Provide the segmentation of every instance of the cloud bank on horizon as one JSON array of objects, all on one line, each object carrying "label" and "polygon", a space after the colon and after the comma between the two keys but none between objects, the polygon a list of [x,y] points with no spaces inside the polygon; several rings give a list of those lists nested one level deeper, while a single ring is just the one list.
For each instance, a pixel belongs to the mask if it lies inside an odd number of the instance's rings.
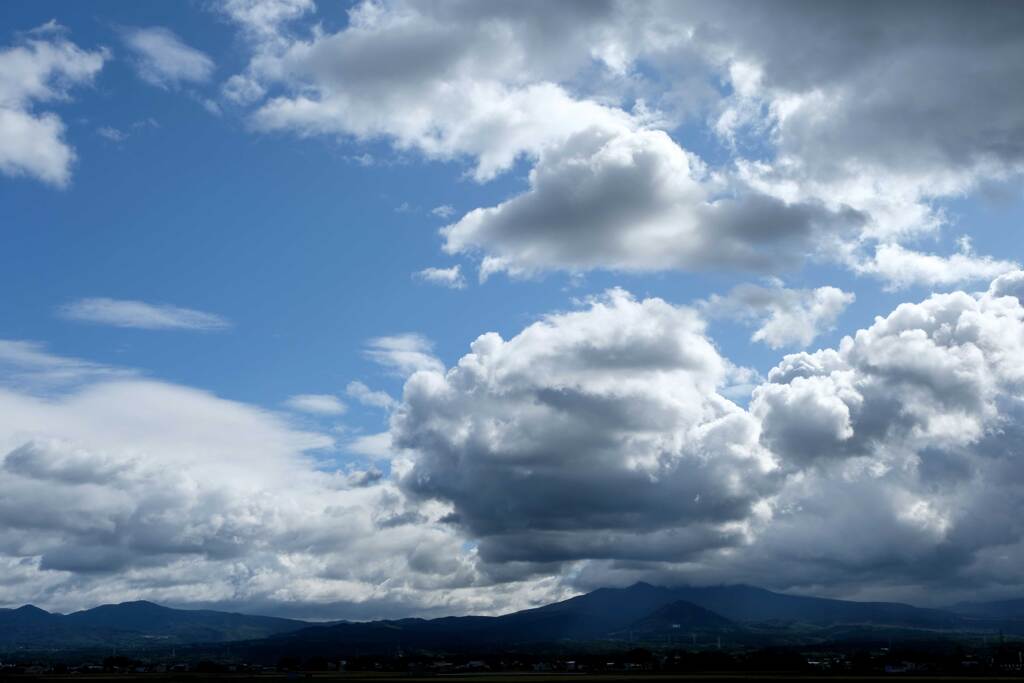
[{"label": "cloud bank on horizon", "polygon": [[[135,598],[309,617],[356,618],[510,611],[606,584],[742,582],[842,596],[926,600],[935,595],[1023,596],[1024,522],[1024,273],[1021,253],[979,253],[967,233],[949,247],[955,200],[1020,191],[1024,168],[1024,4],[901,2],[508,3],[369,1],[352,4],[340,25],[321,20],[314,0],[225,0],[198,18],[231,27],[232,61],[192,46],[180,27],[119,25],[110,47],[82,42],[56,18],[0,48],[0,182],[40,183],[58,194],[76,182],[76,149],[57,105],[83,96],[119,59],[149,87],[195,100],[252,140],[374,143],[406,164],[464,164],[464,183],[488,187],[518,173],[523,182],[495,201],[457,209],[445,197],[417,211],[437,229],[436,261],[408,271],[404,284],[425,296],[459,296],[502,279],[501,307],[516,299],[516,287],[551,287],[553,276],[737,277],[742,282],[700,298],[615,286],[514,321],[511,333],[478,328],[447,361],[430,337],[408,328],[396,306],[390,330],[367,338],[360,354],[401,391],[386,392],[350,376],[332,390],[297,391],[278,400],[217,396],[190,377],[66,356],[3,327],[0,362],[0,604],[34,603],[60,610]],[[131,297],[54,301],[55,319],[116,328],[134,345],[189,329],[211,345],[259,326],[259,321]],[[723,323],[773,357],[767,365],[727,354],[715,333]],[[852,331],[842,321],[848,308],[878,300],[876,290],[910,300],[875,310],[875,321]],[[355,406],[384,420],[373,434],[346,426]],[[377,152],[350,156],[364,169],[380,164]],[[811,351],[836,329],[846,335]]]}]

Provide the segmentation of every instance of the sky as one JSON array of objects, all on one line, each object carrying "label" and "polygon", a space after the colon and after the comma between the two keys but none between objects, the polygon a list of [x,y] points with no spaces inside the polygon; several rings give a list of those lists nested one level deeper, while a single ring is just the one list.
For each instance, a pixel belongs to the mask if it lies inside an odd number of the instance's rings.
[{"label": "sky", "polygon": [[241,0],[119,3],[13,0],[0,7],[0,570],[0,607],[29,603],[64,612],[127,599],[319,619],[511,612],[607,585],[742,582],[795,593],[932,604],[1024,595],[1024,459],[1024,249],[1017,234],[1024,212],[1024,4],[1004,2],[538,2]]}]

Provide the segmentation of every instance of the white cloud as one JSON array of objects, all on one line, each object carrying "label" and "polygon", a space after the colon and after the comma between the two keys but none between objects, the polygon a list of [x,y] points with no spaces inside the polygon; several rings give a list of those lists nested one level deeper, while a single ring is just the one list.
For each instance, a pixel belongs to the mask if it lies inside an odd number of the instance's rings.
[{"label": "white cloud", "polygon": [[1020,265],[1011,261],[973,254],[968,246],[949,256],[943,256],[915,251],[896,244],[883,244],[876,247],[874,257],[855,266],[859,272],[878,277],[887,283],[890,288],[897,289],[912,286],[936,287],[991,280],[1001,274],[1016,270]]},{"label": "white cloud", "polygon": [[236,104],[243,105],[247,105],[257,101],[265,95],[265,89],[256,81],[243,75],[237,74],[232,76],[222,85],[221,90],[223,96],[230,101]]},{"label": "white cloud", "polygon": [[402,376],[407,376],[420,371],[430,371],[435,372],[443,369],[443,363],[432,354],[433,343],[421,335],[413,333],[380,337],[369,340],[365,353],[370,358],[381,365]]},{"label": "white cloud", "polygon": [[813,289],[787,289],[778,281],[768,287],[746,284],[737,286],[725,296],[712,295],[702,308],[711,317],[731,317],[758,325],[752,337],[752,341],[760,341],[775,349],[790,346],[806,347],[820,334],[833,328],[838,317],[855,299],[854,295],[830,286]]},{"label": "white cloud", "polygon": [[448,268],[442,268],[430,267],[417,272],[413,276],[424,282],[454,289],[461,289],[465,287],[465,280],[462,274],[460,265],[455,265]]},{"label": "white cloud", "polygon": [[136,67],[139,77],[152,85],[163,88],[176,87],[184,83],[204,83],[210,79],[215,67],[213,60],[206,54],[185,44],[175,33],[163,27],[155,26],[142,28],[132,28],[124,30],[124,41],[136,57]]},{"label": "white cloud", "polygon": [[444,205],[440,205],[431,209],[431,214],[440,218],[445,219],[449,218],[455,214],[455,209],[450,205],[446,204]]},{"label": "white cloud", "polygon": [[58,312],[62,317],[71,320],[122,327],[155,330],[165,330],[174,329],[207,331],[220,330],[230,327],[230,322],[220,316],[202,311],[163,304],[152,304],[140,301],[111,299],[101,297],[80,299],[61,307]]},{"label": "white cloud", "polygon": [[0,340],[0,377],[5,378],[8,384],[45,389],[70,385],[75,385],[88,381],[126,377],[132,375],[131,371],[85,360],[60,356],[49,352],[44,345],[30,341],[8,340]]},{"label": "white cloud", "polygon": [[[336,33],[315,32],[307,41],[279,35],[254,42],[254,58],[243,77],[267,87],[283,88],[284,92],[265,100],[253,117],[253,125],[262,130],[288,130],[304,135],[324,134],[390,138],[400,149],[413,148],[432,158],[453,159],[467,155],[476,159],[475,178],[485,180],[510,167],[518,156],[531,154],[591,125],[626,126],[634,117],[619,109],[573,98],[559,85],[542,79],[523,84],[523,60],[530,60],[532,68],[544,68],[536,45],[525,45],[499,21],[489,25],[442,9],[443,17],[433,16],[431,7],[362,3],[350,10],[348,27]],[[554,20],[571,25],[572,12],[551,13],[545,31],[555,31]]]},{"label": "white cloud", "polygon": [[275,39],[282,25],[316,9],[314,0],[225,0],[218,8],[258,40]]},{"label": "white cloud", "polygon": [[386,409],[390,409],[396,405],[396,401],[387,393],[383,391],[375,391],[370,389],[365,383],[358,381],[351,381],[346,388],[346,395],[365,405]]},{"label": "white cloud", "polygon": [[348,407],[336,396],[329,394],[301,394],[289,397],[285,403],[289,408],[298,411],[317,415],[332,416],[344,414]]},{"label": "white cloud", "polygon": [[368,457],[377,460],[387,460],[392,458],[397,452],[392,442],[390,433],[384,432],[380,433],[360,436],[353,439],[346,444],[346,448],[349,452]]},{"label": "white cloud", "polygon": [[64,187],[69,183],[75,155],[73,148],[64,141],[65,125],[55,113],[37,111],[36,106],[40,103],[68,100],[71,87],[91,84],[109,56],[106,50],[86,51],[62,37],[56,24],[46,24],[45,31],[33,33],[34,37],[15,46],[0,50],[0,173],[10,176],[28,175],[58,187]]},{"label": "white cloud", "polygon": [[102,137],[115,143],[121,143],[128,139],[129,135],[128,133],[113,127],[107,126],[99,127],[96,132]]}]

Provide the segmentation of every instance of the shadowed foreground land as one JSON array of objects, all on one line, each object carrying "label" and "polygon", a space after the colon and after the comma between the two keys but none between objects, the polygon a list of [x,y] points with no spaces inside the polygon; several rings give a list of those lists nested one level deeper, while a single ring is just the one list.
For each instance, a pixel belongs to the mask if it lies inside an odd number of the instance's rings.
[{"label": "shadowed foreground land", "polygon": [[602,675],[572,674],[495,674],[473,675],[413,676],[400,673],[390,673],[363,675],[340,673],[278,673],[249,675],[243,674],[151,674],[141,675],[125,674],[12,676],[11,680],[62,681],[78,680],[131,682],[136,681],[149,681],[167,683],[214,680],[232,683],[314,680],[331,681],[354,680],[370,683],[408,683],[412,681],[455,681],[467,683],[665,683],[672,681],[683,681],[694,683],[746,680],[796,680],[812,683],[819,681],[873,681],[897,679],[903,681],[980,681],[1021,680],[1021,676],[980,675],[976,676],[912,675],[806,675],[795,672],[768,672],[762,673],[736,672],[715,672],[691,674],[606,674]]},{"label": "shadowed foreground land", "polygon": [[1024,674],[1024,620],[1016,604],[979,605],[937,611],[896,603],[861,603],[779,594],[748,586],[666,588],[637,583],[629,588],[599,590],[557,603],[496,617],[474,616],[317,624],[205,611],[174,610],[149,603],[122,603],[64,616],[26,607],[0,613],[0,669],[0,678],[26,680],[268,681],[305,679],[356,680],[368,683],[433,679],[490,682],[596,681],[833,680],[874,680],[893,677],[938,680],[1020,679]]}]

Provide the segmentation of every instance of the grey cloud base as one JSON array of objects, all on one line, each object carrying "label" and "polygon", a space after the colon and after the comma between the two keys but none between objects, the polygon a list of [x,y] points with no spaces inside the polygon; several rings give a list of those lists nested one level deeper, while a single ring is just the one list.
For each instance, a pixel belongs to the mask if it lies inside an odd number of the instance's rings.
[{"label": "grey cloud base", "polygon": [[790,203],[746,188],[728,188],[709,174],[699,159],[682,149],[664,131],[613,131],[593,129],[569,138],[562,147],[543,151],[530,174],[530,190],[493,208],[476,209],[443,230],[446,252],[457,253],[479,251],[485,254],[481,277],[500,270],[524,274],[553,269],[582,271],[597,268],[628,270],[739,270],[771,273],[797,267],[808,255],[821,254],[824,247],[855,234],[865,218],[846,206],[833,211],[816,201]]}]

